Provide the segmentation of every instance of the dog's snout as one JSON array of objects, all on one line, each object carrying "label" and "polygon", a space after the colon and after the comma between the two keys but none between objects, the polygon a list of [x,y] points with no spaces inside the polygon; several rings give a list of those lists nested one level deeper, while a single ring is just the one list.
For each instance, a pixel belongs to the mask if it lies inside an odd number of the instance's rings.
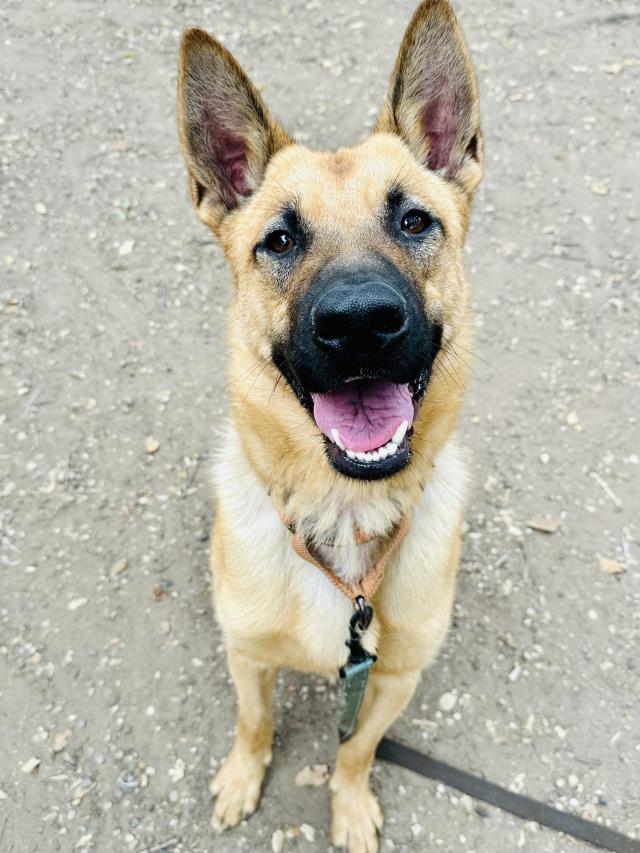
[{"label": "dog's snout", "polygon": [[380,281],[366,281],[358,283],[341,283],[332,285],[320,295],[312,309],[313,331],[317,344],[325,350],[346,355],[364,355],[377,352],[390,346],[405,335],[408,324],[408,309],[403,295],[391,285]]},{"label": "dog's snout", "polygon": [[319,270],[297,303],[288,344],[288,357],[299,377],[312,393],[324,392],[356,376],[410,383],[420,374],[431,357],[431,325],[413,282],[386,258],[373,254],[355,260],[331,263]]}]

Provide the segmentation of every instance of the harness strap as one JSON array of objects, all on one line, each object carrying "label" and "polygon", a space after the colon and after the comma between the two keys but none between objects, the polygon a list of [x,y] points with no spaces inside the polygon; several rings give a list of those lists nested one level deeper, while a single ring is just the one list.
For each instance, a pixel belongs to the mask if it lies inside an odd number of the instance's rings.
[{"label": "harness strap", "polygon": [[[301,535],[293,529],[293,548],[299,556],[317,568],[348,598],[353,602],[360,596],[369,601],[375,594],[383,580],[385,571],[390,558],[397,547],[407,534],[409,529],[409,517],[405,515],[396,526],[379,558],[373,563],[359,582],[348,584],[336,575],[334,571],[318,559],[310,550],[307,544]],[[360,542],[369,540],[359,540],[358,531],[356,531],[356,541]]]}]

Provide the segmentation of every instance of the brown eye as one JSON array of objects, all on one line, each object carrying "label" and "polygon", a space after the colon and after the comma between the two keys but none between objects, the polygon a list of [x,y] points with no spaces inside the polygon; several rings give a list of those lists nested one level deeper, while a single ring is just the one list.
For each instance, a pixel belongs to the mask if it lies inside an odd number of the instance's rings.
[{"label": "brown eye", "polygon": [[265,243],[267,248],[271,251],[278,254],[283,254],[291,250],[296,243],[289,233],[283,230],[276,230],[267,236]]},{"label": "brown eye", "polygon": [[401,228],[403,232],[416,235],[425,231],[431,222],[431,218],[426,212],[416,209],[412,209],[403,216],[401,223]]}]

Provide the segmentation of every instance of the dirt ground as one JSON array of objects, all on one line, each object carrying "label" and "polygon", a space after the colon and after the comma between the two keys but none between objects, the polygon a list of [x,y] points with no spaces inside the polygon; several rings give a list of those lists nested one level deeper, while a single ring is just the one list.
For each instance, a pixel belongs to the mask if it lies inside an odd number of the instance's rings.
[{"label": "dirt ground", "polygon": [[[210,603],[206,553],[213,505],[207,470],[225,408],[224,311],[231,285],[221,253],[191,212],[175,131],[174,98],[178,37],[185,25],[202,25],[224,41],[246,65],[275,111],[300,140],[319,148],[357,141],[371,125],[413,3],[408,0],[261,2],[169,0],[4,0],[1,6],[0,227],[0,848],[3,853],[86,850],[191,853],[271,850],[273,832],[285,831],[284,852],[330,849],[328,787],[296,787],[294,777],[307,764],[331,764],[336,748],[335,687],[320,680],[284,672],[277,688],[275,754],[260,812],[233,832],[217,837],[209,826],[208,778],[231,744],[235,701]],[[640,172],[640,10],[630,3],[589,0],[531,3],[461,0],[456,4],[480,71],[488,154],[487,177],[475,208],[466,264],[477,292],[478,354],[461,433],[472,451],[475,476],[454,623],[444,652],[393,729],[393,737],[494,781],[640,837],[640,745],[639,352],[638,176]],[[382,850],[476,853],[574,853],[592,848],[498,812],[393,766],[377,764],[372,779],[387,814]],[[541,514],[554,520],[552,534],[532,529]]]}]

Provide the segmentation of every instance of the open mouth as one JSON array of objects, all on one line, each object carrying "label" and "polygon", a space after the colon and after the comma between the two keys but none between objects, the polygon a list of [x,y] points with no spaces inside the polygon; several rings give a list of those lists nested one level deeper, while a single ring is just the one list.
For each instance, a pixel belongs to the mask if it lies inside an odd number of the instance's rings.
[{"label": "open mouth", "polygon": [[363,479],[379,479],[400,471],[409,461],[414,419],[424,392],[424,380],[409,384],[376,379],[358,379],[346,382],[335,390],[323,393],[311,393],[312,413],[316,424],[327,440],[327,452],[334,468],[348,476]]},{"label": "open mouth", "polygon": [[[276,366],[284,376],[300,403],[310,414],[324,439],[327,458],[334,469],[347,477],[364,480],[383,479],[399,472],[411,462],[411,449],[415,420],[424,399],[435,359],[440,349],[441,329],[436,325],[428,350],[418,374],[412,381],[406,381],[407,369],[398,370],[400,382],[369,374],[362,367],[360,378],[347,378],[335,384],[328,375],[319,380],[312,375],[304,382],[291,367],[282,347],[273,347],[273,359]],[[313,390],[313,385],[323,387],[330,386],[329,390]],[[388,370],[381,369],[380,373],[390,376]]]}]

